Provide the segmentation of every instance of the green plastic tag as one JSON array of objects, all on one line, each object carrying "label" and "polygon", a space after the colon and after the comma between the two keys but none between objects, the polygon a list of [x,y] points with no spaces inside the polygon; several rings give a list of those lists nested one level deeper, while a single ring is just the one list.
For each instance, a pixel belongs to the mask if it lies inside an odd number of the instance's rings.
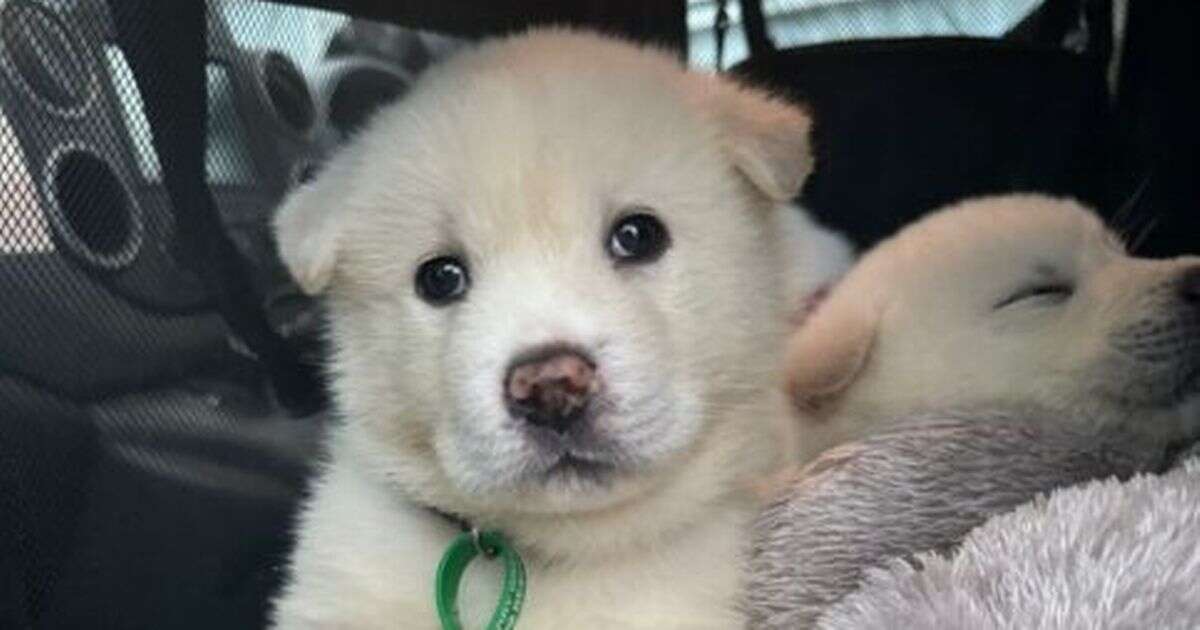
[{"label": "green plastic tag", "polygon": [[457,601],[460,584],[467,567],[481,552],[490,557],[498,557],[503,563],[504,572],[499,602],[487,626],[487,630],[511,630],[515,625],[525,598],[526,578],[523,562],[515,550],[499,532],[489,531],[476,534],[468,532],[459,535],[450,543],[439,564],[435,581],[435,597],[437,610],[443,630],[462,630]]}]

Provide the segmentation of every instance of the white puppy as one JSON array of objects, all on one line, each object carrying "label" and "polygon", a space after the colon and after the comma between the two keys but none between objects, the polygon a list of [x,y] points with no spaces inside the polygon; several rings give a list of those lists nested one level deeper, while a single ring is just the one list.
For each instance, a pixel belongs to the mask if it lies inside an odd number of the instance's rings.
[{"label": "white puppy", "polygon": [[967,201],[916,222],[865,255],[790,342],[788,387],[803,409],[806,457],[833,444],[869,434],[886,421],[920,411],[959,408],[1008,409],[1026,404],[1103,424],[1134,422],[1133,429],[1175,438],[1200,416],[1200,257],[1155,261],[1130,257],[1121,243],[1096,216],[1075,202],[1034,195],[1009,195]]},{"label": "white puppy", "polygon": [[[812,166],[805,114],[716,77],[688,73],[669,55],[593,35],[554,30],[486,43],[430,71],[404,101],[383,111],[352,144],[282,207],[277,218],[278,241],[284,262],[307,292],[325,294],[330,309],[333,383],[342,423],[331,435],[328,462],[302,515],[288,582],[274,612],[275,628],[437,628],[433,576],[443,552],[460,530],[448,514],[479,528],[499,530],[514,543],[528,568],[528,590],[517,628],[735,628],[739,623],[735,609],[744,527],[754,512],[749,485],[799,449],[778,379],[791,301],[812,282],[794,262],[806,260],[802,217],[788,204]],[[497,603],[497,562],[475,562],[460,602],[467,627],[480,627]]]}]

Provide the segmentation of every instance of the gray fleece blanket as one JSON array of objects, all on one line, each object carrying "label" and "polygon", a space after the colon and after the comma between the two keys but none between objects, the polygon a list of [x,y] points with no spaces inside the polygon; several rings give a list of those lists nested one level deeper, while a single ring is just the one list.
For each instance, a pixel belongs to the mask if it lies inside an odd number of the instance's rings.
[{"label": "gray fleece blanket", "polygon": [[954,412],[917,418],[895,430],[831,450],[781,484],[782,492],[757,521],[746,605],[751,629],[968,628],[1200,628],[1200,464],[1189,464],[1161,476],[1154,474],[1168,466],[1164,445],[1116,431],[1094,432],[1032,410],[1008,412]]}]

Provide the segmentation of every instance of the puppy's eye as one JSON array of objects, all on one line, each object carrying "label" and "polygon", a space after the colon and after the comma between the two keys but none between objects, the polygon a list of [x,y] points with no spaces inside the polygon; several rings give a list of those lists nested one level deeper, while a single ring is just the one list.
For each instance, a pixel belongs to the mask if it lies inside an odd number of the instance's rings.
[{"label": "puppy's eye", "polygon": [[416,291],[421,298],[432,305],[441,306],[462,298],[468,289],[470,281],[466,265],[458,258],[451,256],[442,256],[428,261],[420,265],[417,271],[415,282]]},{"label": "puppy's eye", "polygon": [[995,308],[1000,309],[1015,304],[1025,302],[1052,305],[1062,304],[1070,299],[1074,292],[1074,287],[1065,283],[1040,284],[1024,287],[996,304]]},{"label": "puppy's eye", "polygon": [[642,213],[628,215],[617,221],[611,230],[607,246],[610,254],[617,262],[628,263],[649,263],[660,257],[670,244],[670,239],[666,226],[654,216]]}]

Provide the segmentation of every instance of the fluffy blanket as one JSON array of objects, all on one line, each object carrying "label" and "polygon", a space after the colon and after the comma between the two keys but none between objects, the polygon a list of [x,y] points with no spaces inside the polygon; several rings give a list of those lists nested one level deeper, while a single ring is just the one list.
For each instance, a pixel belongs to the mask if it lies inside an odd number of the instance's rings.
[{"label": "fluffy blanket", "polygon": [[916,558],[916,566],[894,559],[882,569],[870,571],[862,588],[831,609],[817,624],[822,629],[881,629],[904,628],[953,629],[1047,628],[1062,629],[1200,629],[1200,460],[1192,460],[1162,476],[1141,475],[1125,483],[1110,479],[1065,489],[991,520],[969,534],[952,559],[924,553]]},{"label": "fluffy blanket", "polygon": [[[1125,485],[1116,480],[1166,467],[1164,446],[1116,431],[1096,432],[1034,410],[1004,412],[959,412],[916,418],[897,429],[829,451],[811,465],[781,481],[782,491],[756,524],[747,605],[751,628],[941,628],[1126,627],[1200,627],[1200,586],[1191,586],[1200,575],[1195,544],[1200,538],[1200,494],[1194,467],[1163,477],[1139,477]],[[1049,499],[1031,500],[1060,487],[1103,478],[1112,480],[1056,493]]]}]

